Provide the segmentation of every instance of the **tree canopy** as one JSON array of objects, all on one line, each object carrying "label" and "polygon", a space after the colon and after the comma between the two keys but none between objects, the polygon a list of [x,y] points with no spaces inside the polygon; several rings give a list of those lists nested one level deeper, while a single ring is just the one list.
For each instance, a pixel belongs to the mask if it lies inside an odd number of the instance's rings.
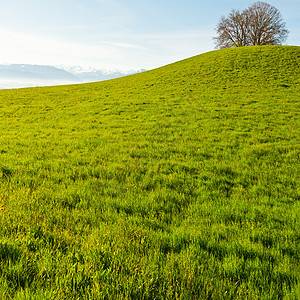
[{"label": "tree canopy", "polygon": [[227,17],[222,17],[216,28],[217,35],[214,39],[216,43],[216,48],[224,48],[245,46],[258,45],[278,45],[283,43],[286,39],[288,35],[288,30],[286,29],[286,25],[278,9],[265,2],[258,1],[246,9],[241,12],[238,10],[232,10]]}]

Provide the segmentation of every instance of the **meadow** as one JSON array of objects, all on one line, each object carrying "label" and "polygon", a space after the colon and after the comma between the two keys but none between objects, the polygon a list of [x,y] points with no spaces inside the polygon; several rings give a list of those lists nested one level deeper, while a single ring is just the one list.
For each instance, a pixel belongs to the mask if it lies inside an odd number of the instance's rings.
[{"label": "meadow", "polygon": [[300,299],[299,266],[300,235],[299,174],[299,145],[300,47],[284,46],[264,46],[227,49],[210,52],[154,70],[118,79],[88,84],[8,90],[0,90],[0,299],[250,299]]}]

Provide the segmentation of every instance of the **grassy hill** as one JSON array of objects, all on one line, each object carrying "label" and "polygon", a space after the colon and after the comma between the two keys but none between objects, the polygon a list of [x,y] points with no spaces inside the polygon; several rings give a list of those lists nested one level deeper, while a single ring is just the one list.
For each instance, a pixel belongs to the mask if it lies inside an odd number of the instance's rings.
[{"label": "grassy hill", "polygon": [[3,299],[255,299],[297,299],[300,293],[299,278],[299,145],[300,47],[266,46],[229,49],[211,52],[154,70],[110,81],[88,84],[0,91],[0,294]]}]

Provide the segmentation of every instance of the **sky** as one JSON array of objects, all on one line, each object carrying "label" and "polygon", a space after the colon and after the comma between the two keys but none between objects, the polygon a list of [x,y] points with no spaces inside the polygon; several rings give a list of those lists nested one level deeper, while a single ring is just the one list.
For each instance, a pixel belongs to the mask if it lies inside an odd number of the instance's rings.
[{"label": "sky", "polygon": [[[215,46],[213,39],[215,35],[214,29],[222,16],[226,16],[233,9],[244,9],[256,1],[231,0],[102,0],[0,0],[1,7],[0,14],[0,64],[34,64],[60,66],[80,66],[84,68],[89,68],[113,70],[125,70],[151,69],[209,51],[214,50]],[[286,44],[300,46],[300,0],[265,0],[280,11],[290,33]]]}]

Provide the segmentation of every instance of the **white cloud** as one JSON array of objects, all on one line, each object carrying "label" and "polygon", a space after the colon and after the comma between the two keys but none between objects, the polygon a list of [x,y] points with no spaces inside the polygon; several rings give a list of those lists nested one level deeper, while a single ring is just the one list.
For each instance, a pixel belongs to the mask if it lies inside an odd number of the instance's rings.
[{"label": "white cloud", "polygon": [[157,67],[200,53],[211,50],[213,47],[210,31],[194,30],[143,35],[141,34],[129,34],[125,36],[120,35],[112,36],[111,39],[95,38],[86,42],[67,42],[60,39],[49,38],[32,34],[26,34],[9,30],[4,28],[0,28],[0,55],[1,63],[9,63],[59,65],[80,65],[84,67],[88,67],[125,70],[138,69],[144,68],[149,69]]},{"label": "white cloud", "polygon": [[109,45],[95,46],[69,42],[65,42],[56,39],[20,33],[0,28],[0,34],[1,38],[0,45],[1,60],[10,63],[25,63],[46,64],[69,63],[73,63],[77,60],[80,62],[88,58],[88,60],[107,59],[112,59],[121,54],[117,48]]},{"label": "white cloud", "polygon": [[148,51],[148,49],[140,45],[131,43],[126,43],[122,42],[124,43],[118,42],[110,42],[106,41],[108,42],[102,42],[102,44],[107,45],[108,45],[120,48],[126,48],[137,49],[144,50]]}]

